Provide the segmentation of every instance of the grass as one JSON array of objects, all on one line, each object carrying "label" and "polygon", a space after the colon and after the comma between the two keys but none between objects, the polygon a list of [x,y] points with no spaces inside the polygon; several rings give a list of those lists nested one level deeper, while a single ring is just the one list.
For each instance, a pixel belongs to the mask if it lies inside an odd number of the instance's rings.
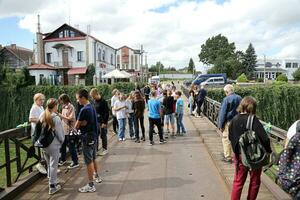
[{"label": "grass", "polygon": [[[4,188],[7,186],[6,183],[6,169],[5,167],[1,169],[0,170],[0,187]],[[13,184],[18,174],[17,169],[17,164],[18,163],[15,162],[11,163],[11,170],[12,182]],[[4,143],[3,141],[0,145],[0,165],[4,164],[5,162],[5,154]],[[10,159],[12,159],[16,157],[16,150],[15,143],[11,141],[10,141],[9,145],[10,153]],[[23,164],[27,156],[27,152],[20,148],[21,162],[21,167]],[[25,167],[30,166],[28,165],[32,164],[37,161],[36,160],[35,158],[29,158]],[[31,140],[29,139],[22,142],[25,146],[30,147],[31,145]],[[29,172],[27,171],[23,173],[20,178],[22,178],[29,174]]]},{"label": "grass", "polygon": [[[265,174],[268,176],[275,182],[278,170],[278,165],[274,165],[266,171]],[[283,149],[283,146],[281,144],[277,143],[273,143],[273,145],[274,145],[272,150],[276,152],[276,153],[280,153]]]}]

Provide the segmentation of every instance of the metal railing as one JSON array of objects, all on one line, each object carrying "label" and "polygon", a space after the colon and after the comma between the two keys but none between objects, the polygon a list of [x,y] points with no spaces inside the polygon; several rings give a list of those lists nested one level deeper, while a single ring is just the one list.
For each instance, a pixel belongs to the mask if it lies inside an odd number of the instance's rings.
[{"label": "metal railing", "polygon": [[74,63],[70,62],[67,62],[67,65],[64,64],[66,63],[59,61],[61,62],[53,62],[54,66],[57,67],[72,67],[72,64]]},{"label": "metal railing", "polygon": [[3,180],[6,179],[4,187],[10,187],[20,179],[20,177],[24,176],[33,172],[33,167],[39,162],[40,158],[40,151],[34,147],[31,143],[30,134],[30,125],[25,127],[12,129],[0,132],[0,147],[1,153],[4,158],[4,163],[0,163],[0,171],[5,170],[5,174],[3,174]]}]

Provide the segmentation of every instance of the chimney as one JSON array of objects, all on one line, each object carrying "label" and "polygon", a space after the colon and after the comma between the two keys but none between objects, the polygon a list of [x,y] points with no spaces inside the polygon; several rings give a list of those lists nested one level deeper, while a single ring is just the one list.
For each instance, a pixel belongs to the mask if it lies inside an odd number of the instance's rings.
[{"label": "chimney", "polygon": [[41,33],[40,16],[41,15],[36,16],[38,17],[37,30],[36,36],[37,44],[36,46],[37,64],[43,64],[44,62],[44,49],[43,38],[43,34]]},{"label": "chimney", "polygon": [[13,49],[16,49],[16,44],[12,44],[9,46]]}]

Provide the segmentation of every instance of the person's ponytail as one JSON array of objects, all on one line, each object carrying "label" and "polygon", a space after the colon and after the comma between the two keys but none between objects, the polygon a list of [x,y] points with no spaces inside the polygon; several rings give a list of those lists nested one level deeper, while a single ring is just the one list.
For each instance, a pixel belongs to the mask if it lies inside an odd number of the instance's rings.
[{"label": "person's ponytail", "polygon": [[55,125],[52,118],[52,114],[51,112],[54,107],[58,104],[58,101],[56,99],[52,98],[50,98],[47,102],[47,104],[44,114],[42,121],[45,126],[48,125],[49,127],[49,129],[54,129]]}]

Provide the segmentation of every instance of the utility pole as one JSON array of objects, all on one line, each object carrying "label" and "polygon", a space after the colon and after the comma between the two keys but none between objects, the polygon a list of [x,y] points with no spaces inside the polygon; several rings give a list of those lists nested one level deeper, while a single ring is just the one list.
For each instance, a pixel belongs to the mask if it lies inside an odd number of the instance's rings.
[{"label": "utility pole", "polygon": [[266,83],[266,56],[264,53],[264,83]]}]

